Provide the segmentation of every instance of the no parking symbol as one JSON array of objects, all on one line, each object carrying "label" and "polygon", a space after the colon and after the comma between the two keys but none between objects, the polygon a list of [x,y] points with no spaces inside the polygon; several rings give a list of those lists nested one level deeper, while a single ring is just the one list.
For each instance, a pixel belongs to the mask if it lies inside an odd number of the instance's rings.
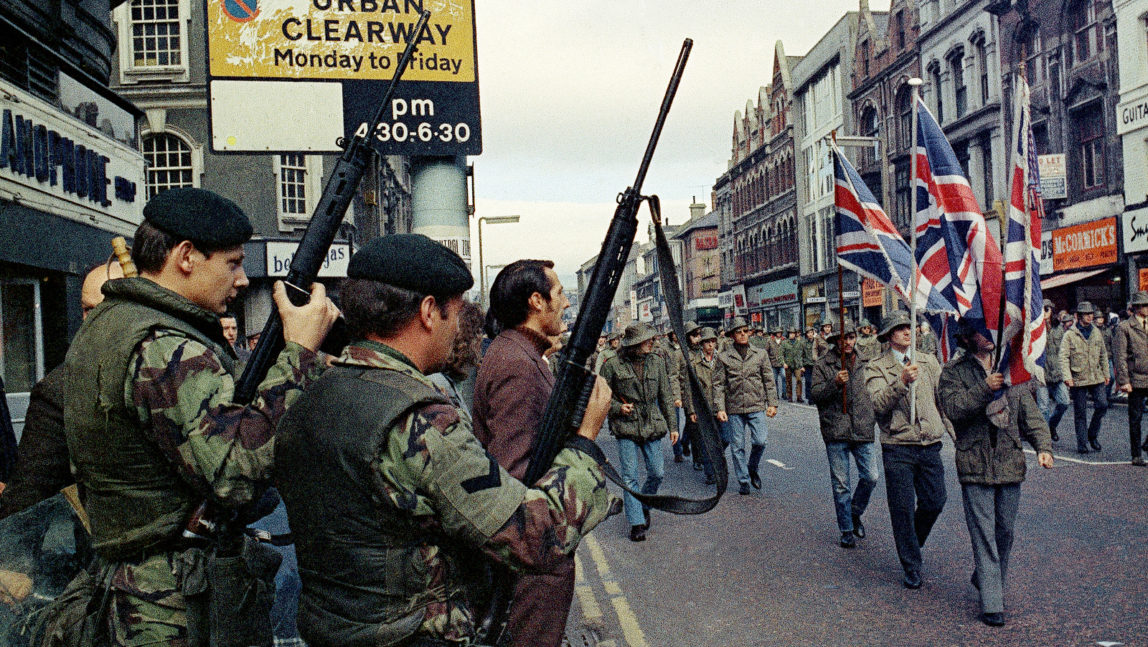
[{"label": "no parking symbol", "polygon": [[232,20],[238,22],[247,22],[258,16],[259,12],[257,4],[257,0],[220,0],[223,11]]}]

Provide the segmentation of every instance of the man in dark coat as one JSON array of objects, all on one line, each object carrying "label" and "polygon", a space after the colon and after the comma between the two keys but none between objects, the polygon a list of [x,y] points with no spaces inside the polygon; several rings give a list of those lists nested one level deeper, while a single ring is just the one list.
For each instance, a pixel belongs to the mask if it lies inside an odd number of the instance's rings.
[{"label": "man in dark coat", "polygon": [[[560,335],[565,328],[561,315],[570,304],[550,261],[519,260],[503,268],[496,277],[491,288],[489,317],[493,318],[501,331],[488,348],[477,375],[473,410],[475,435],[491,455],[515,478],[522,480],[527,470],[535,435],[554,385],[555,377],[544,357],[551,346],[550,337]],[[551,572],[519,576],[507,624],[514,646],[557,646],[561,643],[574,591],[574,559],[565,555]]]},{"label": "man in dark coat", "polygon": [[1141,427],[1145,401],[1148,397],[1148,292],[1140,291],[1133,295],[1130,304],[1132,316],[1118,325],[1114,334],[1113,350],[1117,390],[1129,396],[1128,405],[1130,445],[1133,465],[1144,466],[1148,464],[1142,456]]},{"label": "man in dark coat", "polygon": [[1045,469],[1054,466],[1048,429],[1033,395],[1034,381],[1010,387],[1007,395],[1009,413],[1005,427],[999,427],[991,421],[986,410],[1004,383],[1003,374],[991,372],[993,343],[963,320],[959,324],[957,339],[966,352],[961,358],[946,365],[942,372],[939,388],[943,409],[955,428],[956,442],[955,462],[962,491],[966,520],[973,547],[975,567],[971,582],[981,593],[982,622],[993,627],[1005,624],[1003,594],[1020,495],[1020,484],[1025,478],[1026,462],[1021,443],[1022,437],[1038,452],[1038,463]]},{"label": "man in dark coat", "polygon": [[[835,330],[826,338],[827,349],[814,366],[810,395],[819,412],[821,434],[826,446],[841,547],[850,549],[856,545],[856,539],[865,537],[865,529],[861,519],[878,478],[874,440],[875,417],[864,378],[864,371],[868,360],[855,353],[856,333],[851,324],[846,323],[843,331]],[[856,463],[859,478],[855,491],[850,492],[850,454]]]}]

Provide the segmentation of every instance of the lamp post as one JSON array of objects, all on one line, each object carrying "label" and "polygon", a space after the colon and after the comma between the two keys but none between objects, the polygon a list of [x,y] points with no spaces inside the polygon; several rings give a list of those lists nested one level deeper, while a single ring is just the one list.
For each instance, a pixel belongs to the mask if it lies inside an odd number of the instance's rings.
[{"label": "lamp post", "polygon": [[486,307],[486,274],[483,262],[482,226],[484,221],[490,224],[507,224],[518,223],[520,219],[520,215],[509,215],[505,216],[499,216],[479,217],[477,224],[480,278],[480,306],[485,313]]},{"label": "lamp post", "polygon": [[[483,277],[489,278],[491,272],[500,270],[508,265],[506,264],[497,264],[495,265],[488,265],[484,266]],[[483,294],[489,294],[489,286],[485,279],[482,286]]]}]

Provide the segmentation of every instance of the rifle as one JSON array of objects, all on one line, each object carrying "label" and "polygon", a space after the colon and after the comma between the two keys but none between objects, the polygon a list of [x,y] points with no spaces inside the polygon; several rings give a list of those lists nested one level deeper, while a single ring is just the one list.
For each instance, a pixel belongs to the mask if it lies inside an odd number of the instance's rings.
[{"label": "rifle", "polygon": [[[607,318],[638,229],[637,213],[643,202],[649,203],[657,238],[659,272],[673,327],[679,339],[685,340],[680,301],[672,256],[662,226],[658,196],[641,196],[641,189],[660,135],[682,76],[693,42],[686,38],[681,49],[634,183],[618,196],[616,209],[590,280],[584,300],[559,367],[557,378],[533,444],[531,457],[523,483],[534,484],[549,470],[568,437],[580,426],[597,376],[587,365]],[[699,514],[713,509],[726,489],[727,473],[715,422],[693,369],[686,361],[698,421],[703,453],[714,465],[718,486],[716,496],[701,501],[666,495],[645,495],[628,489],[610,464],[602,463],[605,476],[651,507],[679,514]],[[479,643],[501,645],[515,580],[504,568],[492,567],[496,578],[494,595],[477,632]]]},{"label": "rifle", "polygon": [[[339,142],[345,149],[323,189],[322,194],[293,258],[285,283],[295,289],[288,289],[288,296],[295,305],[305,304],[309,299],[309,290],[325,260],[347,210],[363,176],[370,164],[374,153],[367,140],[382,121],[397,86],[414,52],[417,39],[429,20],[430,12],[424,10],[409,40],[373,119],[361,125],[349,142],[343,139]],[[264,327],[258,342],[235,388],[235,402],[245,404],[253,400],[258,386],[276,360],[284,345],[282,322],[274,308]]]}]

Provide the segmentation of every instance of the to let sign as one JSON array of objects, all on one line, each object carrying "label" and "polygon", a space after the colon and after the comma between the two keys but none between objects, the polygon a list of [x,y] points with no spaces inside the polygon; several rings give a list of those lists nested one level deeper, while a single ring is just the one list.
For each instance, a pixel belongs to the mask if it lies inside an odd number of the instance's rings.
[{"label": "to let sign", "polygon": [[1055,271],[1083,268],[1114,264],[1117,259],[1117,226],[1115,216],[1097,221],[1059,229],[1053,231],[1053,262]]},{"label": "to let sign", "polygon": [[882,284],[873,279],[865,278],[862,282],[862,307],[876,307],[881,306],[884,300],[884,288]]}]

